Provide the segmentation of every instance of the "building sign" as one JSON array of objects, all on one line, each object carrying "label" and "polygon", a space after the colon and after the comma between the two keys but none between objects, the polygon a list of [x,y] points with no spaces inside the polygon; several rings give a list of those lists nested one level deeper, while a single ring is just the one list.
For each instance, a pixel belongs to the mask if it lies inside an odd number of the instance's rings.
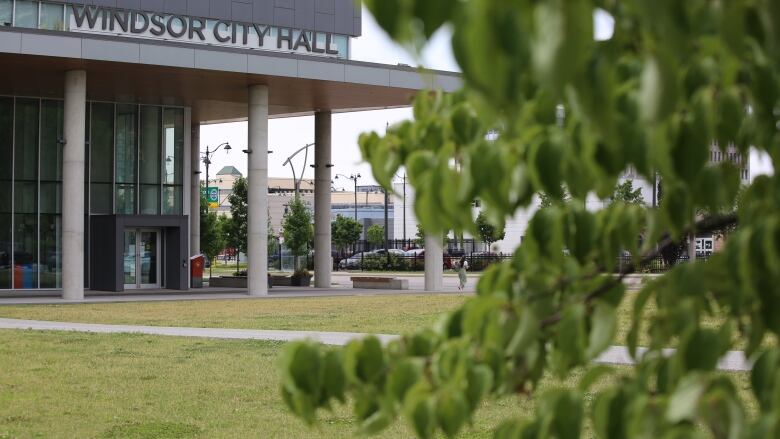
[{"label": "building sign", "polygon": [[219,187],[209,187],[205,190],[208,206],[211,209],[215,209],[219,207]]},{"label": "building sign", "polygon": [[348,36],[330,33],[225,20],[215,20],[189,16],[124,10],[97,6],[69,5],[66,23],[68,30],[75,32],[92,33],[183,42],[208,45],[314,55],[337,58],[348,58]]}]

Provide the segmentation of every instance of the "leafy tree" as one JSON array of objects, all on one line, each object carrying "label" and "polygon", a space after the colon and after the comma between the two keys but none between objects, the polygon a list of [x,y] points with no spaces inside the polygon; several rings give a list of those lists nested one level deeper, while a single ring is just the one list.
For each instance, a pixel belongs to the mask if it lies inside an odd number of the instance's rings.
[{"label": "leafy tree", "polygon": [[[425,233],[423,229],[422,224],[418,222],[416,226],[415,240],[415,244],[421,247],[425,247]],[[442,240],[445,244],[449,238],[447,230],[442,232]]]},{"label": "leafy tree", "polygon": [[231,216],[224,229],[227,247],[228,246],[236,250],[236,270],[239,271],[239,261],[238,254],[247,252],[248,238],[248,191],[247,180],[242,177],[236,180],[233,185],[232,192],[229,197]]},{"label": "leafy tree", "polygon": [[202,195],[200,207],[200,245],[201,251],[207,259],[213,262],[214,258],[225,248],[225,241],[222,229],[222,225],[216,212],[209,212],[206,197]]},{"label": "leafy tree", "polygon": [[337,215],[336,219],[331,224],[331,231],[332,239],[337,248],[342,252],[348,247],[356,244],[360,238],[362,230],[362,225],[357,221],[351,217]]},{"label": "leafy tree", "polygon": [[384,227],[378,224],[374,224],[368,228],[367,233],[367,241],[371,244],[376,247],[383,245],[384,241]]},{"label": "leafy tree", "polygon": [[492,243],[498,241],[503,240],[505,236],[505,224],[503,224],[499,227],[497,227],[488,221],[487,215],[483,212],[481,210],[475,221],[476,227],[481,240],[486,243],[489,250]]},{"label": "leafy tree", "polygon": [[540,201],[539,207],[542,209],[551,207],[558,201],[565,203],[570,201],[571,197],[565,187],[562,187],[560,199],[556,199],[553,195],[548,194],[547,192],[543,191],[538,192],[538,196]]},{"label": "leafy tree", "polygon": [[644,206],[645,202],[643,197],[641,188],[633,189],[633,182],[630,178],[624,181],[624,182],[617,185],[611,199],[611,203],[619,202],[627,204],[632,204]]},{"label": "leafy tree", "polygon": [[[739,171],[729,164],[707,164],[712,141],[746,152],[750,145],[769,154],[780,170],[780,135],[777,124],[780,95],[780,2],[769,0],[698,1],[594,0],[411,0],[405,1],[365,0],[380,25],[394,40],[417,50],[444,24],[453,29],[452,48],[463,73],[463,90],[450,94],[423,92],[414,101],[414,117],[381,133],[362,134],[360,148],[377,181],[387,188],[403,165],[416,192],[415,215],[427,233],[476,231],[470,203],[478,198],[491,218],[510,218],[543,190],[557,203],[532,215],[524,241],[509,261],[492,265],[479,280],[477,295],[446,315],[434,329],[423,329],[383,345],[376,336],[353,341],[340,350],[308,342],[288,344],[282,362],[282,395],[292,412],[314,424],[317,410],[350,398],[359,431],[376,434],[402,415],[419,437],[454,436],[470,421],[486,398],[534,391],[539,410],[498,424],[496,438],[580,438],[587,415],[596,437],[701,437],[732,438],[775,437],[780,429],[780,348],[769,342],[780,335],[780,175],[760,176],[744,191],[737,214],[728,214],[740,186]],[[679,265],[644,285],[633,301],[630,329],[616,340],[617,310],[625,292],[624,277],[686,235],[717,230],[739,222],[723,250],[707,260]],[[656,170],[663,183],[663,202],[657,209],[617,203],[592,212],[582,206],[588,194],[609,197],[622,173],[630,167],[650,182]],[[749,418],[732,376],[716,371],[719,357],[739,345],[754,362],[749,383],[759,409]],[[591,364],[612,343],[624,344],[637,363],[633,373]],[[597,7],[614,19],[614,32],[602,41],[594,41],[593,15]],[[577,386],[539,390],[538,382],[544,375],[579,381]],[[633,262],[616,267],[621,248],[635,255]],[[572,203],[561,203],[564,183],[571,193]],[[693,219],[700,207],[711,214]],[[490,129],[499,133],[487,141]]]},{"label": "leafy tree", "polygon": [[290,251],[295,258],[295,269],[297,275],[304,271],[300,267],[299,258],[307,253],[309,244],[313,238],[312,217],[309,210],[300,197],[297,196],[290,202],[288,211],[285,215],[283,220],[282,229],[285,245]]}]

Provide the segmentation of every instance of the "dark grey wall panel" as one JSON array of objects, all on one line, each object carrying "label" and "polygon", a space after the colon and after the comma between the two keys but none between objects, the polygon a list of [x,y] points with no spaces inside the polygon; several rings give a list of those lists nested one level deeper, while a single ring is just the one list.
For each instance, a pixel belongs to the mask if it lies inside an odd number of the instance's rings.
[{"label": "dark grey wall panel", "polygon": [[275,8],[274,13],[274,25],[282,27],[294,27],[294,11],[291,9]]},{"label": "dark grey wall panel", "polygon": [[164,5],[164,12],[172,14],[184,15],[187,14],[187,0],[165,0]]},{"label": "dark grey wall panel", "polygon": [[93,4],[97,6],[111,7],[113,8],[117,7],[117,3],[116,0],[95,0]]},{"label": "dark grey wall panel", "polygon": [[335,0],[334,28],[333,32],[352,35],[354,19],[354,8],[351,0]]},{"label": "dark grey wall panel", "polygon": [[187,3],[187,14],[193,16],[198,16],[205,17],[209,15],[209,0],[189,0]]},{"label": "dark grey wall panel", "polygon": [[316,14],[315,25],[316,29],[320,30],[324,32],[335,32],[334,20],[334,16],[329,14],[324,14],[318,13]]},{"label": "dark grey wall panel", "polygon": [[294,26],[301,29],[314,29],[315,23],[315,4],[314,0],[297,0],[294,15],[295,19]]},{"label": "dark grey wall panel", "polygon": [[230,0],[210,0],[209,18],[226,19],[231,19],[231,4]]},{"label": "dark grey wall panel", "polygon": [[134,10],[138,10],[141,9],[141,5],[140,0],[117,0],[116,2],[118,8]]},{"label": "dark grey wall panel", "polygon": [[171,14],[188,15],[206,18],[249,22],[324,32],[331,32],[352,36],[361,36],[361,8],[355,6],[352,0],[62,0],[68,3],[96,5],[100,6]]},{"label": "dark grey wall panel", "polygon": [[164,4],[163,0],[141,0],[141,9],[145,11],[158,12],[162,12],[164,8]]},{"label": "dark grey wall panel", "polygon": [[335,14],[335,4],[334,0],[316,0],[316,12],[320,13],[331,14]]},{"label": "dark grey wall panel", "polygon": [[253,11],[252,18],[253,22],[260,23],[272,23],[274,14],[274,0],[254,0],[253,7]]},{"label": "dark grey wall panel", "polygon": [[233,1],[231,8],[231,14],[232,20],[236,21],[245,22],[249,21],[252,16],[252,6],[253,5],[237,1]]}]

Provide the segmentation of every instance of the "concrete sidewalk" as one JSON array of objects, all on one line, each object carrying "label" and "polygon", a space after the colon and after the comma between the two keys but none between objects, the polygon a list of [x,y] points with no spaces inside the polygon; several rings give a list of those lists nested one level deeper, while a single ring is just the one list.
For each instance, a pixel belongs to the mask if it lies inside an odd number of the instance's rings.
[{"label": "concrete sidewalk", "polygon": [[[357,333],[305,331],[259,330],[209,328],[168,327],[96,324],[24,320],[0,318],[0,329],[89,332],[94,333],[132,333],[167,336],[191,337],[223,339],[244,339],[278,341],[291,341],[308,339],[330,345],[344,345],[354,339],[363,337],[369,334]],[[626,365],[635,364],[626,347],[621,346],[611,346],[594,361],[605,364]],[[751,371],[751,365],[742,351],[729,351],[720,361],[718,366],[719,370],[728,371]],[[398,337],[398,335],[376,334],[385,343]],[[666,348],[664,355],[671,355],[675,350]],[[646,350],[640,348],[639,356],[643,355]]]}]

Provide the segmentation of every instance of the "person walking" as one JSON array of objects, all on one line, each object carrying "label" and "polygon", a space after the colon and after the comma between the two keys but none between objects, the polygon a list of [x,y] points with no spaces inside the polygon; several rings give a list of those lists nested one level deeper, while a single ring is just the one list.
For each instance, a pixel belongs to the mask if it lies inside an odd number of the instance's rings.
[{"label": "person walking", "polygon": [[465,255],[460,258],[458,273],[459,281],[459,285],[458,289],[461,291],[464,289],[467,282],[467,278],[468,262]]}]

